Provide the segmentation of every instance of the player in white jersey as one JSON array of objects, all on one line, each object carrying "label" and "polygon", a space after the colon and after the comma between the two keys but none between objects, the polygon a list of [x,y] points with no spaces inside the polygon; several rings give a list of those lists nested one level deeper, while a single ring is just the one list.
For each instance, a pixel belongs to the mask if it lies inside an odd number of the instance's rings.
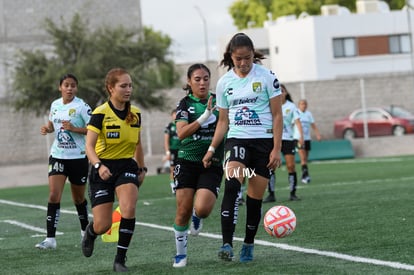
[{"label": "player in white jersey", "polygon": [[[288,180],[290,187],[290,200],[295,201],[300,199],[296,196],[297,176],[295,166],[295,160],[296,146],[302,146],[303,142],[304,142],[303,137],[302,128],[299,117],[299,111],[296,106],[293,102],[290,95],[287,90],[285,86],[281,83],[283,106],[282,104],[283,122],[282,145],[282,154],[284,155],[287,171],[288,169]],[[272,202],[276,200],[274,193],[275,187],[276,176],[272,174],[268,187],[269,194],[264,200],[264,202]],[[294,127],[297,126],[299,139],[296,142],[294,139]]]},{"label": "player in white jersey", "polygon": [[203,159],[203,163],[206,167],[210,166],[213,154],[220,143],[226,136],[224,165],[225,183],[224,194],[221,206],[222,245],[217,256],[226,261],[230,261],[234,258],[233,249],[233,238],[238,217],[238,213],[241,185],[246,177],[248,181],[246,199],[246,211],[247,211],[244,242],[240,254],[239,262],[249,262],[253,260],[254,241],[261,218],[262,199],[270,176],[270,172],[281,165],[281,136],[283,125],[281,107],[281,94],[279,82],[274,73],[258,64],[265,57],[260,53],[255,51],[253,43],[249,37],[243,33],[237,33],[232,38],[226,48],[221,65],[229,68],[228,72],[219,79],[216,89],[217,99],[217,106],[220,112],[219,119],[211,145]]},{"label": "player in white jersey", "polygon": [[[305,99],[301,99],[298,104],[299,114],[300,119],[302,126],[303,133],[304,139],[304,144],[300,147],[298,147],[298,152],[300,157],[302,173],[301,181],[306,184],[310,183],[311,180],[309,172],[308,165],[307,167],[309,153],[311,149],[311,128],[314,132],[317,140],[320,141],[322,137],[321,136],[319,131],[317,127],[313,116],[311,112],[307,110],[308,103]],[[294,138],[298,141],[299,136],[299,132],[295,126]]]},{"label": "player in white jersey", "polygon": [[86,182],[88,171],[88,162],[85,151],[85,142],[86,126],[89,121],[91,114],[91,108],[81,99],[76,96],[78,88],[78,80],[73,74],[66,74],[60,79],[59,88],[62,97],[53,101],[50,108],[49,119],[47,125],[42,126],[40,131],[42,135],[55,132],[55,138],[50,150],[48,179],[49,181],[49,196],[48,200],[46,224],[47,230],[47,236],[45,240],[34,247],[41,249],[52,249],[56,248],[56,243],[55,236],[60,214],[60,203],[67,177],[71,184],[71,189],[73,201],[76,207],[81,227],[81,234],[84,234],[88,221],[87,201],[85,197]]}]

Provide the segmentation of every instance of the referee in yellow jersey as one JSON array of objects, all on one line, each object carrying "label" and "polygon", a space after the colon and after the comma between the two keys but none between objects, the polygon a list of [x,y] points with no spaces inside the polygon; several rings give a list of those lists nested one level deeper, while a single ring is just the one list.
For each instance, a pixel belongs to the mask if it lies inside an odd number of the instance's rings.
[{"label": "referee in yellow jersey", "polygon": [[121,217],[117,250],[113,266],[113,270],[117,272],[129,271],[125,265],[126,255],[135,227],[135,210],[138,197],[138,188],[143,181],[147,170],[144,163],[144,155],[140,139],[141,121],[141,114],[138,108],[131,105],[130,100],[132,92],[132,83],[130,75],[125,69],[116,68],[109,71],[106,76],[105,83],[106,89],[109,95],[109,100],[94,110],[87,128],[86,151],[88,158],[92,166],[89,174],[90,188],[89,193],[92,207],[93,221],[87,226],[85,235],[82,241],[82,251],[85,257],[92,256],[96,237],[106,232],[112,226],[112,213],[115,194],[119,202]]}]

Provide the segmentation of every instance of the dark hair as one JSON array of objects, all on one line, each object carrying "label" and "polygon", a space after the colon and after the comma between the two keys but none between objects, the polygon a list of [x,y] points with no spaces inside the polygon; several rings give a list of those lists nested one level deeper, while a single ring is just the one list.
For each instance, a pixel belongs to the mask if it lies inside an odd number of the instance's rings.
[{"label": "dark hair", "polygon": [[[191,77],[194,71],[198,69],[202,69],[206,71],[207,71],[208,75],[211,76],[211,73],[208,67],[205,65],[201,63],[195,63],[188,68],[187,73],[187,79],[191,79]],[[190,95],[192,93],[191,86],[187,83],[183,88],[183,90],[187,91]]]},{"label": "dark hair", "polygon": [[252,40],[245,34],[243,33],[236,33],[231,39],[228,44],[227,43],[226,49],[223,55],[223,58],[220,63],[220,66],[228,67],[228,71],[229,70],[235,66],[231,57],[232,52],[237,48],[243,47],[247,47],[251,49],[252,50],[254,54],[253,61],[255,63],[261,63],[261,60],[265,58],[263,54],[255,50]]},{"label": "dark hair", "polygon": [[[122,68],[112,68],[107,74],[105,78],[105,87],[110,97],[110,87],[114,87],[119,80],[119,77],[123,75],[127,74],[129,75],[128,71]],[[127,103],[126,101],[126,107],[128,112],[126,117],[125,119],[128,124],[132,124],[137,122],[137,115],[131,112],[131,104],[129,100]]]},{"label": "dark hair", "polygon": [[76,76],[70,73],[69,73],[64,75],[60,78],[59,82],[59,86],[62,85],[63,81],[69,78],[73,79],[76,83],[77,86],[78,84],[78,79],[75,77]]},{"label": "dark hair", "polygon": [[285,99],[288,101],[292,102],[293,104],[293,100],[290,94],[284,84],[280,84],[282,91],[283,89],[286,93]]}]

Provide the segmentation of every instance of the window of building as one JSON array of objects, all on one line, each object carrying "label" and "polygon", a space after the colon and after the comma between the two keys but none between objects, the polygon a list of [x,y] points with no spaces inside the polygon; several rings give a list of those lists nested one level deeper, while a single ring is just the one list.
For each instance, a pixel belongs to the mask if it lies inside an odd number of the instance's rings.
[{"label": "window of building", "polygon": [[269,48],[261,48],[263,49],[258,49],[258,51],[264,55],[270,56],[269,55],[270,53]]},{"label": "window of building", "polygon": [[348,57],[352,57],[356,56],[357,51],[356,47],[355,38],[336,38],[334,39],[333,40],[333,48],[334,56],[335,58]]},{"label": "window of building", "polygon": [[389,36],[389,45],[390,53],[393,54],[410,53],[411,51],[411,45],[410,36],[407,34],[401,34],[399,35],[393,35]]}]

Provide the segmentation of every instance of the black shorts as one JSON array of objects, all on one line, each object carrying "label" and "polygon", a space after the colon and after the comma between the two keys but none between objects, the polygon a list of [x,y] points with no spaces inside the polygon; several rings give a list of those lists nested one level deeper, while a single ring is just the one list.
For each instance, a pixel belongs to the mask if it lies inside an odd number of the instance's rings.
[{"label": "black shorts", "polygon": [[115,188],[120,185],[128,183],[134,183],[138,188],[140,184],[138,181],[138,166],[135,160],[131,159],[107,160],[101,159],[102,164],[108,167],[112,174],[112,175],[108,180],[104,181],[99,175],[98,170],[91,166],[89,176],[89,195],[92,207],[101,204],[109,202],[114,202],[115,196]]},{"label": "black shorts", "polygon": [[[307,151],[311,151],[311,140],[306,140],[304,141],[304,145],[303,145],[299,148],[298,146],[298,149],[303,149]],[[295,143],[298,144],[298,140],[295,140]]]},{"label": "black shorts", "polygon": [[87,181],[88,171],[88,160],[86,157],[81,159],[58,159],[51,156],[49,158],[48,176],[59,175],[63,175],[68,177],[70,183],[76,185],[85,185]]},{"label": "black shorts", "polygon": [[170,149],[170,166],[176,166],[177,164],[178,153],[178,149]]},{"label": "black shorts", "polygon": [[281,151],[283,155],[295,155],[296,151],[296,146],[297,142],[294,140],[282,140],[282,146]]},{"label": "black shorts", "polygon": [[197,190],[203,188],[207,189],[214,193],[217,197],[219,193],[221,183],[223,174],[223,168],[218,166],[210,166],[209,168],[205,168],[201,162],[197,162],[187,161],[182,159],[178,159],[174,171],[174,180],[176,184],[176,189],[187,188],[191,188]]},{"label": "black shorts", "polygon": [[266,178],[270,178],[270,170],[266,167],[269,161],[269,157],[270,153],[273,148],[273,138],[253,139],[242,139],[230,138],[226,140],[225,147],[225,156],[224,167],[226,172],[226,163],[229,161],[236,161],[244,164],[248,170],[244,171],[238,171],[239,175],[235,176],[247,176],[257,174],[262,176]]}]

